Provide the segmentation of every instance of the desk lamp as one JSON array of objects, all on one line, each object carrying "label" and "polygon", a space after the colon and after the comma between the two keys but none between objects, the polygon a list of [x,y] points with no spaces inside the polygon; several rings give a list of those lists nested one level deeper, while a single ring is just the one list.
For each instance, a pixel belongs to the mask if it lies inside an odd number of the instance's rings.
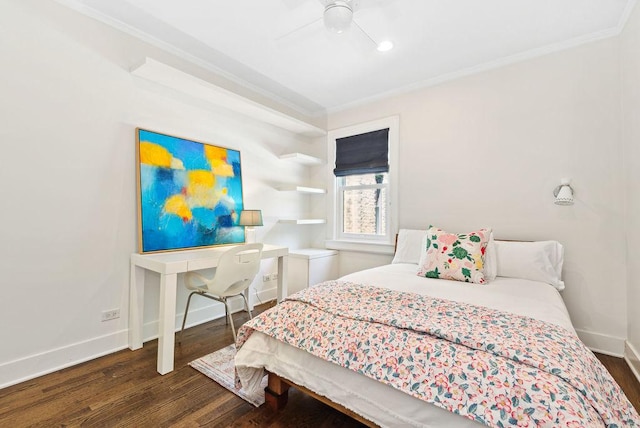
[{"label": "desk lamp", "polygon": [[243,210],[240,214],[238,225],[245,227],[245,231],[246,237],[245,239],[246,243],[251,243],[255,242],[255,226],[263,226],[263,223],[261,210]]}]

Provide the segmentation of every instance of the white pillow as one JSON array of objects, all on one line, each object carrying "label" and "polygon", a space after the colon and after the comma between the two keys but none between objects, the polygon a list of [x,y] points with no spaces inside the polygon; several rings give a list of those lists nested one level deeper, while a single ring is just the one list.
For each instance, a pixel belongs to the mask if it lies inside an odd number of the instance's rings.
[{"label": "white pillow", "polygon": [[559,290],[564,290],[564,283],[561,279],[564,249],[562,245],[556,241],[519,242],[503,241],[495,241],[497,265],[497,276],[519,278],[549,283]]},{"label": "white pillow", "polygon": [[495,279],[497,275],[497,263],[496,246],[492,232],[489,239],[485,253],[484,262],[484,275],[487,282],[491,281]]},{"label": "white pillow", "polygon": [[398,235],[397,240],[396,251],[391,264],[402,263],[407,263],[418,264],[420,259],[423,244],[426,234],[426,230],[400,229]]}]

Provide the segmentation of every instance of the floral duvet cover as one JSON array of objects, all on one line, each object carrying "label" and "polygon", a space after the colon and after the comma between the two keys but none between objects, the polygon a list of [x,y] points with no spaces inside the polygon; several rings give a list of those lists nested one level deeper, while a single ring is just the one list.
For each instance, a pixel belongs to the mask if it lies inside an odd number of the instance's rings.
[{"label": "floral duvet cover", "polygon": [[559,326],[535,319],[468,304],[359,284],[329,281],[300,292],[248,322],[240,329],[236,345],[238,350],[252,333],[258,331],[324,359],[384,383],[431,404],[490,426],[551,426],[555,427],[602,426],[640,426],[640,417],[605,368],[573,333]]}]

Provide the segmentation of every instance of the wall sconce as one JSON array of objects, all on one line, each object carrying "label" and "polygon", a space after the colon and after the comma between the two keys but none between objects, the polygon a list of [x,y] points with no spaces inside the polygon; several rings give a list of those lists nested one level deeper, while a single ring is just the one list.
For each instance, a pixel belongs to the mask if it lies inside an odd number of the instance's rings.
[{"label": "wall sconce", "polygon": [[574,191],[570,184],[570,178],[561,178],[561,184],[555,188],[553,193],[555,197],[555,205],[574,205]]},{"label": "wall sconce", "polygon": [[238,225],[241,226],[245,226],[246,242],[251,243],[255,242],[255,226],[263,226],[263,223],[261,210],[243,210],[240,214]]}]

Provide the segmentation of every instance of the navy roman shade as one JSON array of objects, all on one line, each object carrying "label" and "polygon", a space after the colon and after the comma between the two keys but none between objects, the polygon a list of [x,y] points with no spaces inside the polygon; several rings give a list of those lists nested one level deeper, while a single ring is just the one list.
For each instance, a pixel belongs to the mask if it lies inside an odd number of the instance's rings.
[{"label": "navy roman shade", "polygon": [[379,130],[357,135],[336,139],[336,165],[334,171],[335,176],[339,177],[351,175],[388,172],[389,170],[388,155],[388,142],[389,128]]}]

